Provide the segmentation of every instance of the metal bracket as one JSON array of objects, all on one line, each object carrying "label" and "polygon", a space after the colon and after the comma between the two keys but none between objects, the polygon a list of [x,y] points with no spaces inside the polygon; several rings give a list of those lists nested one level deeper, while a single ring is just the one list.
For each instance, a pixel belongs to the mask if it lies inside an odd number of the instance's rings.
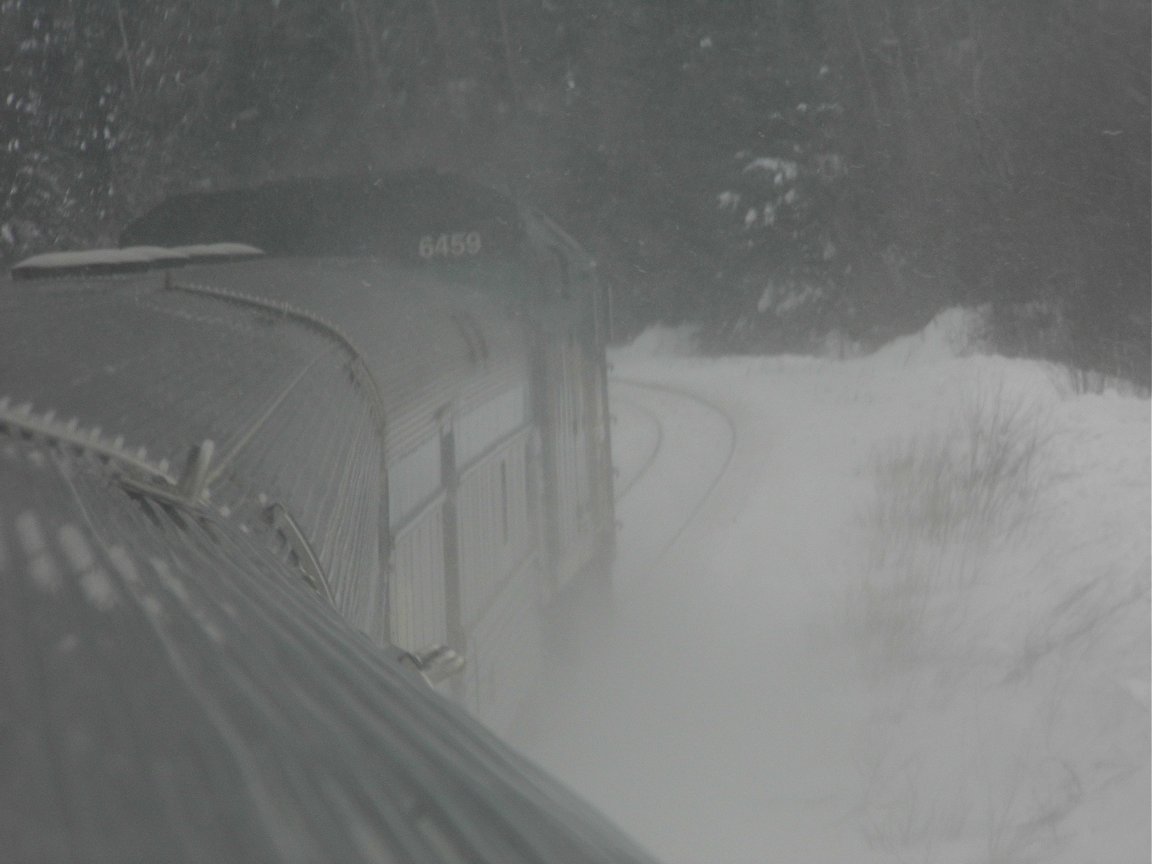
[{"label": "metal bracket", "polygon": [[399,661],[416,669],[432,687],[461,672],[467,666],[465,657],[447,646],[438,645],[416,652],[405,652]]}]

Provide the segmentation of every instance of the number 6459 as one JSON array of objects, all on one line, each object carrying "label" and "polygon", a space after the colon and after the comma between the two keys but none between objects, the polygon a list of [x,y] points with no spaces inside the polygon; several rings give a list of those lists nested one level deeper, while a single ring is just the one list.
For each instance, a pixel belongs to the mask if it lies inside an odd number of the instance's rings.
[{"label": "number 6459", "polygon": [[417,251],[422,259],[443,258],[455,258],[476,255],[482,250],[482,240],[478,231],[446,233],[436,235],[425,235],[420,238]]}]

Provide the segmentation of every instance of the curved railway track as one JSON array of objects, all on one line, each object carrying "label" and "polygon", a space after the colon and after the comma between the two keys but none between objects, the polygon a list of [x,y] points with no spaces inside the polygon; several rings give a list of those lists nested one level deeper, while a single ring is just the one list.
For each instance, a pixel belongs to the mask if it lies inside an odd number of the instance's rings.
[{"label": "curved railway track", "polygon": [[626,497],[636,483],[640,481],[651,468],[659,455],[664,442],[664,426],[659,416],[637,401],[628,400],[628,408],[642,418],[651,431],[644,456],[638,465],[629,466],[628,476],[620,475],[614,489],[614,498],[618,503]]},{"label": "curved railway track", "polygon": [[[676,484],[669,482],[665,493],[689,499],[679,501],[671,526],[657,525],[657,537],[651,534],[640,544],[647,548],[638,553],[641,571],[650,571],[661,563],[688,531],[707,505],[730,468],[735,456],[737,440],[737,425],[727,410],[712,400],[686,389],[664,384],[614,376],[610,379],[618,397],[653,427],[652,442],[642,460],[632,468],[616,494],[618,505],[625,510],[645,481],[674,477],[680,473],[678,466],[662,468],[662,460],[681,458],[683,442],[676,444],[677,452],[667,452],[671,444],[665,416],[643,401],[643,394],[689,402],[697,408],[697,425],[708,421],[700,417],[700,408],[714,426],[724,431],[725,440],[720,444],[710,444],[707,452],[716,454],[715,458],[698,463],[696,473]],[[619,393],[622,388],[631,389],[635,395],[629,396]]]}]

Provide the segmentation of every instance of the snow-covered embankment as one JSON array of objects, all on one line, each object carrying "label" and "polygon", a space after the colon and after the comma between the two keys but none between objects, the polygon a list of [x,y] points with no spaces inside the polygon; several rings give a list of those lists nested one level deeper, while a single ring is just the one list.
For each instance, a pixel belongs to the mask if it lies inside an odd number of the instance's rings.
[{"label": "snow-covered embankment", "polygon": [[[616,573],[621,602],[611,629],[556,677],[516,741],[670,861],[971,861],[975,860],[1136,861],[1149,859],[1149,723],[1150,419],[1148,399],[1116,392],[1078,393],[1067,375],[1045,364],[985,356],[973,350],[963,316],[953,312],[917,336],[860,359],[750,358],[702,359],[668,347],[668,335],[651,334],[614,357],[618,375],[703,395],[737,423],[736,457],[688,531],[656,561],[626,552],[629,543],[680,517],[678,495],[625,519],[621,538],[629,571]],[[646,481],[685,493],[683,471],[701,462],[697,452],[657,458]],[[693,421],[666,404],[659,420],[670,430]],[[622,410],[621,423],[638,422],[638,412]]]}]

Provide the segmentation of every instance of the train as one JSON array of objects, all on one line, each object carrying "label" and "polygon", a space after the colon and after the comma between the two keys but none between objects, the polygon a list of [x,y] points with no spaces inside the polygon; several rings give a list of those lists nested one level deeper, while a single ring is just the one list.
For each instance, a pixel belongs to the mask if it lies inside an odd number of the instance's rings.
[{"label": "train", "polygon": [[289,180],[251,188],[175,195],[124,227],[117,249],[42,254],[16,264],[0,290],[0,719],[0,845],[6,860],[648,861],[644,851],[486,731],[511,723],[573,598],[606,597],[615,541],[606,352],[611,310],[592,258],[546,214],[459,176],[417,169],[385,175]]}]

